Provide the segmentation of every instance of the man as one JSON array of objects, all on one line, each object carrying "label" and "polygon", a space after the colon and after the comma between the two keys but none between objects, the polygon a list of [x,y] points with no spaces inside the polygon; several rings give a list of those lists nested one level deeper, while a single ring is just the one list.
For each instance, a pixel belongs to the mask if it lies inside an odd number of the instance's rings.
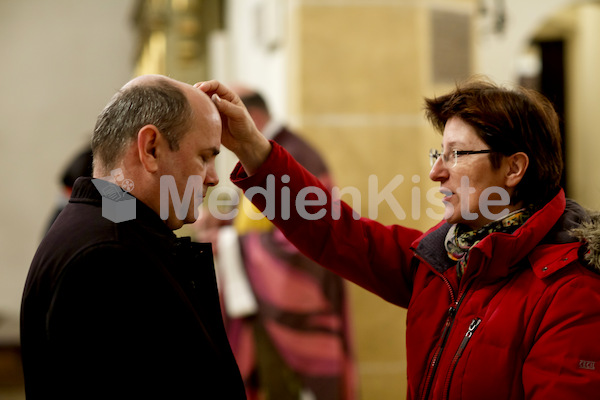
[{"label": "man", "polygon": [[[34,257],[24,291],[21,316],[21,337],[27,399],[150,398],[245,399],[244,388],[223,327],[215,279],[210,245],[191,243],[189,239],[177,239],[171,231],[195,220],[196,207],[208,188],[218,183],[214,165],[220,146],[221,124],[219,113],[206,95],[189,85],[161,76],[142,76],[131,81],[118,92],[99,116],[93,135],[94,177],[113,177],[126,184],[128,195],[113,183],[99,179],[79,178],[75,184],[70,201],[47,234]],[[134,202],[135,209],[126,208],[127,214],[115,220],[124,197]]]},{"label": "man", "polygon": [[[354,378],[345,289],[342,279],[301,254],[266,218],[258,220],[247,215],[243,204],[232,226],[222,227],[211,241],[218,244],[218,263],[227,314],[226,327],[229,339],[246,385],[248,398],[271,398],[280,400],[306,398],[318,400],[349,400],[355,397]],[[302,165],[320,180],[327,188],[331,188],[331,178],[324,160],[309,144],[271,116],[265,99],[258,93],[243,86],[236,89],[256,126],[266,138],[271,139],[286,149]],[[210,227],[219,227],[218,221],[207,221],[211,216],[207,212],[196,227],[200,236],[210,235]],[[246,295],[242,289],[249,286],[251,294]]]},{"label": "man", "polygon": [[[253,127],[241,100],[216,80],[196,85],[212,96],[226,123],[221,140],[241,161],[231,178],[240,188],[267,187],[268,178],[275,186],[269,188],[275,199],[255,195],[252,202],[261,210],[273,211],[273,222],[300,250],[322,265],[408,311],[406,332],[408,399],[580,399],[597,397],[600,387],[598,368],[600,349],[596,336],[600,326],[600,216],[567,199],[560,185],[562,157],[558,117],[549,101],[539,94],[522,88],[507,89],[479,79],[459,84],[452,92],[426,101],[427,117],[442,134],[442,152],[430,151],[432,181],[439,182],[445,208],[444,220],[425,233],[399,225],[385,226],[366,218],[357,218],[349,205],[336,203],[315,177],[299,166],[281,146],[267,140]],[[280,207],[284,188],[286,199],[297,199],[286,210]]]}]

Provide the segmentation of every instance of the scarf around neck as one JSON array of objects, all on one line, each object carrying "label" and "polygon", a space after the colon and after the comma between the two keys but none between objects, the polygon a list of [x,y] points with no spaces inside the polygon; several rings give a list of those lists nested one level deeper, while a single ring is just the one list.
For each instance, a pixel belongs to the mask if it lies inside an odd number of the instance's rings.
[{"label": "scarf around neck", "polygon": [[457,273],[459,281],[462,277],[466,269],[470,249],[491,233],[499,232],[503,233],[512,234],[527,221],[529,217],[535,213],[535,207],[531,205],[512,212],[498,220],[490,222],[481,228],[474,230],[463,224],[454,224],[447,233],[444,244],[449,258],[457,263]]}]

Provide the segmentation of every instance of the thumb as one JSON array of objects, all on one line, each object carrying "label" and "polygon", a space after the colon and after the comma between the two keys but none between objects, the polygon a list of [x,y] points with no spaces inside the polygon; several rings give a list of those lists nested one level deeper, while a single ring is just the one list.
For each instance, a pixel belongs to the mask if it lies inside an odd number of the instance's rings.
[{"label": "thumb", "polygon": [[251,130],[254,124],[243,103],[236,104],[215,94],[212,94],[211,98],[222,118],[224,127],[227,126],[228,130],[235,136],[240,134],[244,135],[247,131]]},{"label": "thumb", "polygon": [[217,107],[218,108],[222,105],[223,101],[220,96],[218,96],[215,92],[211,97],[211,99],[213,102]]},{"label": "thumb", "polygon": [[240,107],[239,107],[227,100],[223,99],[215,93],[211,97],[211,99],[217,108],[218,111],[223,115],[224,115],[229,119],[239,117],[240,111]]}]

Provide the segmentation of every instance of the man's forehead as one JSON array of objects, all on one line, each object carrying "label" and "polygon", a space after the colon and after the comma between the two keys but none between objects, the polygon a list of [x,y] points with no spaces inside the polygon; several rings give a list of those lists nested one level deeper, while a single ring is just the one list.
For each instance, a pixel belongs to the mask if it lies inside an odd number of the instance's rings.
[{"label": "man's forehead", "polygon": [[211,99],[208,94],[204,92],[198,88],[196,88],[191,85],[182,82],[178,82],[181,84],[181,88],[190,103],[194,102],[199,105],[203,106],[207,106],[211,109],[217,111],[216,107]]}]

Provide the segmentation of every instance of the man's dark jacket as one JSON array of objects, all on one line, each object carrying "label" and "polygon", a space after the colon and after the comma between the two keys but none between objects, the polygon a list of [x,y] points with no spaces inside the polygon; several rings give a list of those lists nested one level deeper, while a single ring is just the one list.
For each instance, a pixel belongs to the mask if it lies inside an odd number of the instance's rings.
[{"label": "man's dark jacket", "polygon": [[210,244],[200,244],[177,238],[155,212],[136,199],[136,219],[115,224],[102,216],[102,198],[89,178],[79,178],[76,183],[69,203],[48,232],[34,257],[24,290],[21,314],[21,337],[27,399],[150,398],[189,399],[245,399],[244,388],[223,327]]}]

